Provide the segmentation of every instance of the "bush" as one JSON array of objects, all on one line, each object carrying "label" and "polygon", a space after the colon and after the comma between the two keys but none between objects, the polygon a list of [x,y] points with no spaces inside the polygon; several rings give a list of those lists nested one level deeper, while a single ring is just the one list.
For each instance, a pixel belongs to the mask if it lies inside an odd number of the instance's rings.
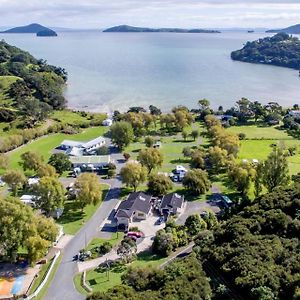
[{"label": "bush", "polygon": [[110,242],[107,241],[103,243],[99,248],[99,253],[102,255],[104,255],[108,253],[112,250],[112,246]]},{"label": "bush", "polygon": [[103,146],[101,147],[96,150],[97,155],[108,155],[109,153],[109,148],[107,146]]},{"label": "bush", "polygon": [[239,136],[239,140],[243,140],[246,139],[246,134],[244,133],[239,133],[238,136]]}]

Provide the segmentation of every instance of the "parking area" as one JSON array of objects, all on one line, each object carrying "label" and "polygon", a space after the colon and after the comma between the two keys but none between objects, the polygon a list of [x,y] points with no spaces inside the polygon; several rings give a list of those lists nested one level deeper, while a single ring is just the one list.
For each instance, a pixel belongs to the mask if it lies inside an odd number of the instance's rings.
[{"label": "parking area", "polygon": [[199,214],[203,212],[204,211],[210,210],[214,212],[215,214],[219,213],[221,209],[220,208],[217,204],[216,201],[210,200],[212,201],[198,202],[200,201],[187,202],[186,205],[185,211],[180,215],[176,222],[177,224],[182,225],[184,224],[186,220],[190,215],[198,213]]},{"label": "parking area", "polygon": [[146,220],[141,221],[137,222],[132,222],[129,227],[138,227],[144,234],[144,239],[143,239],[138,243],[137,248],[137,252],[141,252],[146,250],[150,248],[153,242],[153,239],[157,231],[164,228],[165,227],[165,223],[157,224],[157,219],[158,221],[159,217],[155,215],[150,215],[152,216],[148,216]]}]

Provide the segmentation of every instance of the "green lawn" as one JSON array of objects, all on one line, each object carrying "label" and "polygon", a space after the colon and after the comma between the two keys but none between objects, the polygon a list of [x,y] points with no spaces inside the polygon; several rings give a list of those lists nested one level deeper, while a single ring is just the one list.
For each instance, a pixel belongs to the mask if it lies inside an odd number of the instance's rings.
[{"label": "green lawn", "polygon": [[65,204],[64,214],[62,216],[58,221],[58,223],[64,227],[64,233],[74,235],[93,215],[99,207],[104,199],[109,189],[108,185],[104,184],[102,184],[103,191],[102,196],[102,201],[98,201],[100,202],[95,206],[91,204],[86,206],[83,210],[83,211],[79,208],[77,202],[73,200],[71,201],[67,201]]},{"label": "green lawn", "polygon": [[246,139],[266,139],[291,140],[294,138],[290,136],[283,130],[276,129],[276,127],[262,127],[254,125],[250,125],[252,126],[233,126],[227,129],[229,131],[237,134],[242,133],[246,134]]},{"label": "green lawn", "polygon": [[[121,277],[124,273],[128,266],[143,267],[152,266],[156,267],[160,265],[164,262],[166,258],[162,258],[149,252],[145,252],[138,255],[137,260],[126,266],[119,266],[114,268],[110,270],[109,275],[109,279],[107,272],[98,270],[92,270],[87,272],[86,277],[86,281],[93,290],[93,292],[99,291],[104,292],[113,287],[121,284]],[[74,283],[78,291],[82,293],[87,294],[87,293],[82,287],[80,281],[80,273],[74,279]]]},{"label": "green lawn", "polygon": [[14,151],[9,155],[9,168],[20,168],[19,163],[21,154],[28,151],[34,151],[40,153],[44,158],[47,161],[51,155],[52,151],[65,139],[70,139],[82,141],[88,141],[99,136],[103,135],[107,132],[108,128],[106,127],[101,126],[97,127],[93,127],[85,129],[81,133],[70,135],[60,133],[42,137]]},{"label": "green lawn", "polygon": [[12,104],[12,100],[7,94],[7,92],[11,84],[20,79],[19,77],[15,76],[0,76],[0,106],[8,106]]}]

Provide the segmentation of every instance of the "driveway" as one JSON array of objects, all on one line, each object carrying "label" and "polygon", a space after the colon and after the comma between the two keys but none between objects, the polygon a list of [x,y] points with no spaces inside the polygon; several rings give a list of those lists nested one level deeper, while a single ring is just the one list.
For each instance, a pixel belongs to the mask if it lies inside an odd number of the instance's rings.
[{"label": "driveway", "polygon": [[[43,300],[59,300],[63,299],[70,300],[81,300],[85,299],[85,296],[81,295],[76,289],[73,282],[73,278],[78,273],[77,263],[73,261],[73,256],[77,254],[82,249],[85,247],[85,241],[89,242],[95,236],[99,233],[99,227],[109,215],[118,202],[119,193],[122,185],[119,175],[115,178],[104,182],[110,184],[111,188],[108,193],[105,199],[93,216],[70,241],[62,251],[62,260],[57,270],[54,278]],[[122,155],[114,152],[111,155],[117,166],[117,171],[118,173],[124,162]]]},{"label": "driveway", "polygon": [[185,211],[179,217],[176,221],[177,224],[182,225],[184,224],[186,220],[190,215],[198,213],[199,214],[204,211],[208,210],[212,210],[214,213],[218,213],[220,210],[220,209],[216,203],[212,201],[208,201],[202,202],[198,201],[195,201],[191,202],[187,202]]}]

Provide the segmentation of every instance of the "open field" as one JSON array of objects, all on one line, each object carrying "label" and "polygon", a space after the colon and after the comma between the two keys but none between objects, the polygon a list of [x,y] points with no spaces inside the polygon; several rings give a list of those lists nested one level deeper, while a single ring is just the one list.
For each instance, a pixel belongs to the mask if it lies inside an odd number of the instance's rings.
[{"label": "open field", "polygon": [[83,210],[83,211],[78,207],[77,202],[73,200],[69,201],[66,201],[64,210],[64,214],[61,217],[57,222],[64,227],[64,233],[72,235],[76,234],[77,231],[89,220],[99,207],[106,196],[107,193],[109,189],[109,186],[105,184],[102,184],[102,200],[96,205],[91,204],[86,206]]},{"label": "open field", "polygon": [[10,87],[10,85],[19,79],[20,79],[19,77],[15,76],[0,76],[0,106],[4,106],[8,105],[8,106],[12,104],[12,101],[7,94],[7,92]]},{"label": "open field", "polygon": [[20,160],[20,156],[24,153],[28,151],[32,151],[40,153],[44,158],[47,162],[53,151],[64,139],[72,139],[80,141],[87,141],[96,137],[101,136],[106,133],[108,129],[107,127],[100,126],[98,127],[93,127],[85,129],[80,133],[72,135],[69,135],[60,133],[46,136],[40,138],[17,149],[13,151],[8,155],[9,159],[9,168],[20,168],[19,164]]},{"label": "open field", "polygon": [[250,125],[248,126],[233,126],[227,129],[229,131],[237,134],[242,133],[246,134],[246,139],[270,139],[287,140],[291,140],[294,138],[290,136],[283,130],[277,129],[276,127],[270,126],[266,127],[265,125],[264,127],[255,125]]}]

